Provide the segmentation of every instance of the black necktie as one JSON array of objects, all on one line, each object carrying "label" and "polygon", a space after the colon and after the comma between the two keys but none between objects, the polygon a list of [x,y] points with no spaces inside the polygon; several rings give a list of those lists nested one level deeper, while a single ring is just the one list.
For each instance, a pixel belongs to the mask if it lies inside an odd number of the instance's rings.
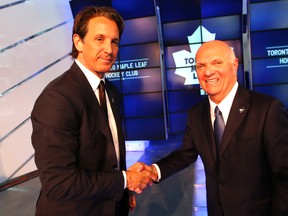
[{"label": "black necktie", "polygon": [[215,140],[218,153],[219,152],[223,134],[224,133],[225,125],[224,120],[222,114],[222,113],[218,107],[219,106],[216,106],[214,112],[215,116],[214,127],[214,132]]},{"label": "black necktie", "polygon": [[[103,112],[107,120],[108,124],[109,124],[108,114],[107,110],[107,106],[105,92],[105,84],[103,80],[101,80],[99,86],[98,85],[99,91],[99,95],[100,105]],[[112,131],[110,130],[114,143],[114,146],[117,159],[117,167],[118,171],[120,167],[119,163],[120,159],[119,147],[118,144],[119,146],[118,140],[116,143],[113,136],[113,129]],[[114,135],[117,136],[117,133],[114,132]],[[110,123],[112,122],[113,125],[113,119]],[[109,127],[110,129],[110,126]]]},{"label": "black necktie", "polygon": [[106,100],[105,91],[105,84],[103,80],[101,80],[99,86],[99,96],[101,108],[106,118],[107,119],[108,119],[107,108]]}]

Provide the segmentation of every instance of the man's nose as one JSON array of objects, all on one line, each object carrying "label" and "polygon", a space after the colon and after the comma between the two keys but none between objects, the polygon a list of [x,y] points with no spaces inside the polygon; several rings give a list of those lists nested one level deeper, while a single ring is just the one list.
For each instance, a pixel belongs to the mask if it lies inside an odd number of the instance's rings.
[{"label": "man's nose", "polygon": [[106,43],[105,41],[105,47],[104,48],[105,52],[110,54],[111,53],[112,53],[113,48],[112,47],[112,43],[107,41]]},{"label": "man's nose", "polygon": [[214,71],[213,66],[211,64],[207,64],[204,72],[206,76],[212,76],[210,75],[214,73]]}]

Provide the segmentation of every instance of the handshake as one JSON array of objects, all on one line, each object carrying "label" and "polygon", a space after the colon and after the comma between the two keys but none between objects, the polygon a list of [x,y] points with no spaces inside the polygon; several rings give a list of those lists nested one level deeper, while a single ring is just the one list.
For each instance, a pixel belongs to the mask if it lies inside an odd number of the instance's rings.
[{"label": "handshake", "polygon": [[127,188],[131,191],[133,191],[139,194],[140,193],[149,185],[152,186],[153,182],[157,181],[158,179],[158,173],[154,165],[149,166],[141,162],[138,162],[133,165],[126,171],[127,181]]}]

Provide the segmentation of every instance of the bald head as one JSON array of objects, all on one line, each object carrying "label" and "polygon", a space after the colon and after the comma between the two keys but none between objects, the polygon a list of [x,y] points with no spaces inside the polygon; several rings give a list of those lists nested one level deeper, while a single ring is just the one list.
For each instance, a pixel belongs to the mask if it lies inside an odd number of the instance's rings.
[{"label": "bald head", "polygon": [[197,56],[201,54],[203,52],[207,52],[207,50],[221,50],[222,53],[226,55],[227,55],[226,58],[230,58],[233,61],[236,57],[234,52],[232,48],[226,43],[222,41],[218,40],[213,40],[211,41],[205,42],[205,43],[201,45],[201,46],[198,50],[196,54],[196,63],[197,61]]}]

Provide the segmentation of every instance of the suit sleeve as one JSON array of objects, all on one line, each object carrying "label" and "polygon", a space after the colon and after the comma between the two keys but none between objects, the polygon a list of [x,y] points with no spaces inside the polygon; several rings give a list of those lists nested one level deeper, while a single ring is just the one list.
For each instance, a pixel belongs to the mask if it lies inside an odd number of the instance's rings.
[{"label": "suit sleeve", "polygon": [[191,129],[191,117],[191,111],[188,116],[183,142],[181,147],[178,149],[172,152],[167,156],[156,162],[160,170],[161,174],[161,180],[163,180],[187,167],[191,164],[197,160],[198,154],[198,153],[193,143],[193,139]]},{"label": "suit sleeve", "polygon": [[272,208],[273,214],[271,215],[288,215],[288,115],[283,104],[276,100],[274,100],[268,110],[267,115],[263,136],[264,143],[268,157],[268,161],[273,178],[273,204]]},{"label": "suit sleeve", "polygon": [[[83,123],[81,106],[74,101],[64,93],[55,89],[51,88],[42,93],[36,102],[31,115],[31,119],[33,128],[32,139],[32,144],[35,150],[35,162],[39,171],[39,175],[42,186],[42,191],[48,198],[58,200],[79,200],[92,199],[96,201],[105,200],[119,200],[123,194],[123,190],[124,180],[122,172],[114,170],[109,171],[104,171],[100,168],[96,169],[89,168],[89,161],[84,165],[81,164],[80,157],[86,157],[87,152],[83,152],[81,156],[79,152],[80,146],[80,137],[82,132],[80,128]],[[93,148],[89,142],[89,137],[84,145],[88,145],[88,150]]]}]

